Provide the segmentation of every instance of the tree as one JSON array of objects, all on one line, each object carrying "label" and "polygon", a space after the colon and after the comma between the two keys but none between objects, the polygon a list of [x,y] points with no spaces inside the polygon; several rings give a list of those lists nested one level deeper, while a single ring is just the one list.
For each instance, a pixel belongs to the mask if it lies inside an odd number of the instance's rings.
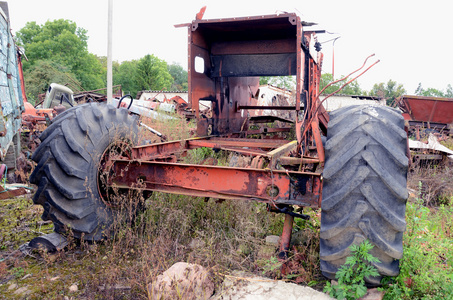
[{"label": "tree", "polygon": [[432,88],[424,89],[423,88],[421,83],[420,82],[415,92],[416,95],[430,97],[453,97],[453,90],[451,85],[450,84],[447,86],[447,90],[445,94],[443,91]]},{"label": "tree", "polygon": [[139,87],[136,80],[136,74],[137,70],[138,60],[133,60],[131,61],[124,61],[118,66],[117,70],[113,69],[113,83],[116,85],[121,84],[123,92],[131,94],[134,98],[135,97],[140,88]]},{"label": "tree", "polygon": [[39,94],[46,92],[51,82],[62,82],[71,83],[70,88],[78,88],[80,84],[75,75],[69,71],[67,67],[52,61],[48,60],[37,60],[33,66],[29,68],[28,75],[25,79],[25,83],[27,94],[28,101],[34,105],[37,100]]},{"label": "tree", "polygon": [[386,100],[387,105],[391,105],[397,97],[399,97],[406,93],[406,91],[403,86],[402,84],[398,84],[397,82],[390,79],[389,80],[386,84],[384,83],[374,84],[373,87],[369,93],[370,96],[376,96],[382,99]]},{"label": "tree", "polygon": [[448,84],[447,89],[445,95],[445,97],[452,98],[453,98],[453,88],[451,84]]},{"label": "tree", "polygon": [[[356,80],[345,86],[342,90],[338,92],[338,94],[345,95],[363,95],[364,93],[360,87],[359,83]],[[328,95],[336,91],[341,87],[347,82],[350,80],[347,77],[346,79],[331,85],[324,90],[323,94]],[[320,87],[320,91],[329,84],[334,81],[332,74],[328,73],[325,73],[321,75]]]},{"label": "tree", "polygon": [[158,90],[165,89],[169,90],[173,82],[173,79],[169,72],[168,73],[167,63],[153,55],[146,55],[138,61],[137,68],[136,76],[135,76],[138,86],[139,90]]},{"label": "tree", "polygon": [[[102,66],[96,56],[88,52],[87,47],[87,42],[88,38],[86,29],[77,27],[76,23],[70,20],[58,19],[60,20],[48,21],[43,25],[39,25],[34,22],[28,22],[22,29],[17,32],[17,42],[24,47],[28,60],[23,63],[24,75],[26,78],[31,75],[28,73],[37,62],[41,60],[51,61],[67,68],[81,83],[82,87],[86,90],[101,88],[104,84]],[[67,82],[60,82],[59,83],[64,84]]]},{"label": "tree", "polygon": [[174,81],[171,87],[171,90],[187,91],[188,87],[188,75],[187,71],[184,70],[182,66],[177,63],[173,63],[169,65],[168,66],[168,71],[172,77],[173,77]]},{"label": "tree", "polygon": [[277,87],[289,90],[295,90],[296,86],[296,80],[295,76],[261,76],[259,84],[262,85],[269,84]]}]

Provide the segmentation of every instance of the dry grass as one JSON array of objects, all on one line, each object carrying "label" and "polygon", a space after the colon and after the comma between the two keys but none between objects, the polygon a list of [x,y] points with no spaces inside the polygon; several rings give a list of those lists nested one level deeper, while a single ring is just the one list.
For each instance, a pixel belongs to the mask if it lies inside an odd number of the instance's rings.
[{"label": "dry grass", "polygon": [[408,177],[408,187],[414,191],[421,190],[421,196],[424,200],[424,205],[432,207],[442,205],[451,205],[453,200],[453,167],[450,165],[435,166],[435,165],[426,167],[414,166],[411,170]]}]

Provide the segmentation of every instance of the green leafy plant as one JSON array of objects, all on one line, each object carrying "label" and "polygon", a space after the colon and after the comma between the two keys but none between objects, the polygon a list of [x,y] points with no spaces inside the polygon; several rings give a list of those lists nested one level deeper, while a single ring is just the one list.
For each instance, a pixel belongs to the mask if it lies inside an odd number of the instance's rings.
[{"label": "green leafy plant", "polygon": [[380,261],[369,252],[374,247],[367,239],[359,245],[352,245],[349,247],[352,255],[346,258],[346,261],[344,265],[340,267],[336,275],[339,284],[332,284],[328,281],[324,289],[331,297],[335,297],[337,299],[357,299],[365,295],[367,291],[365,284],[365,277],[375,276],[379,276],[377,269],[370,263],[379,263]]},{"label": "green leafy plant", "polygon": [[12,270],[12,272],[15,277],[16,278],[20,278],[24,276],[25,274],[25,270],[21,267],[14,267]]},{"label": "green leafy plant", "polygon": [[283,263],[279,261],[277,257],[273,256],[268,261],[267,259],[266,264],[267,265],[263,266],[263,270],[262,274],[265,274],[270,271],[271,272],[273,272],[281,268],[282,264]]}]

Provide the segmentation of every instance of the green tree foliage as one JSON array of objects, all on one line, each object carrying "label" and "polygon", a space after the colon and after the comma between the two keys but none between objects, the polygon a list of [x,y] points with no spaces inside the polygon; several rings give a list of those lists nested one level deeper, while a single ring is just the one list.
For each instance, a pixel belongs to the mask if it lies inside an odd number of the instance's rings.
[{"label": "green tree foliage", "polygon": [[382,99],[386,100],[387,105],[391,105],[397,97],[406,94],[406,90],[404,88],[402,84],[398,84],[397,82],[390,79],[389,80],[386,84],[384,83],[375,84],[369,93],[370,96],[376,96]]},{"label": "green tree foliage", "polygon": [[259,84],[262,85],[269,84],[277,87],[289,90],[295,90],[296,86],[296,80],[295,76],[261,76]]},{"label": "green tree foliage", "polygon": [[167,63],[153,55],[146,55],[138,61],[137,66],[135,77],[139,90],[159,90],[163,89],[170,90],[171,86],[173,83],[173,78],[170,74],[167,67]]},{"label": "green tree foliage", "polygon": [[135,97],[137,93],[140,89],[136,80],[136,74],[137,70],[138,60],[134,60],[130,61],[125,61],[121,63],[118,67],[117,71],[113,70],[113,81],[115,85],[121,84],[123,92],[130,94]]},{"label": "green tree foliage", "polygon": [[174,81],[171,87],[171,90],[186,91],[188,90],[188,72],[184,70],[182,66],[180,64],[176,63],[171,63],[173,64],[168,65],[168,71],[172,77],[173,77]]},{"label": "green tree foliage", "polygon": [[[87,42],[88,38],[86,29],[77,27],[75,22],[68,20],[60,19],[58,20],[48,21],[43,25],[39,25],[34,22],[28,22],[22,29],[17,32],[17,42],[24,47],[28,60],[23,63],[25,79],[30,75],[29,71],[39,62],[43,60],[52,62],[64,67],[78,79],[85,90],[102,88],[104,84],[102,65],[94,54],[89,53],[87,49]],[[68,83],[64,81],[58,83],[63,84]],[[26,89],[33,88],[29,86]]]},{"label": "green tree foliage", "polygon": [[[130,94],[134,97],[136,97],[138,91],[145,90],[187,90],[187,72],[179,65],[175,63],[167,67],[167,63],[153,55],[146,55],[146,56],[138,60],[125,61],[120,63],[114,61],[112,65],[113,77],[113,85],[121,85],[124,93]],[[100,57],[99,59],[106,73],[107,65],[106,57]]]},{"label": "green tree foliage", "polygon": [[[342,90],[338,92],[338,94],[343,95],[363,95],[364,93],[359,84],[356,80],[345,86]],[[349,79],[344,80],[331,85],[324,90],[323,94],[328,95],[336,91],[344,85]],[[325,73],[321,75],[320,87],[320,91],[329,84],[334,81],[332,74],[328,73]]]},{"label": "green tree foliage", "polygon": [[453,88],[451,84],[448,84],[447,89],[445,95],[445,97],[452,98],[453,98]]},{"label": "green tree foliage", "polygon": [[423,88],[421,83],[420,82],[415,92],[415,94],[420,96],[435,97],[444,97],[453,98],[453,88],[450,83],[447,87],[446,92],[444,92],[441,90],[430,88],[425,89]]},{"label": "green tree foliage", "polygon": [[25,83],[27,94],[28,101],[34,104],[37,100],[40,93],[45,93],[50,83],[55,82],[60,82],[71,83],[70,88],[72,88],[80,86],[80,82],[79,82],[74,74],[70,72],[68,68],[56,62],[48,60],[38,60],[34,65],[30,67],[27,74],[29,75],[25,77]]}]

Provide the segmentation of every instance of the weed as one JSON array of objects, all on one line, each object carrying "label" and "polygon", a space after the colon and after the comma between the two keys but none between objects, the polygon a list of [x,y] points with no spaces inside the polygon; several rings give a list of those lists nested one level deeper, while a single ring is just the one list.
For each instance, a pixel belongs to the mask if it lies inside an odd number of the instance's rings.
[{"label": "weed", "polygon": [[14,267],[11,271],[15,278],[19,279],[20,278],[24,276],[25,274],[25,270],[21,267]]},{"label": "weed", "polygon": [[386,291],[385,299],[453,299],[453,245],[452,241],[453,223],[451,217],[453,214],[453,207],[441,205],[440,207],[433,209],[424,206],[425,201],[422,197],[422,184],[418,183],[418,195],[408,202],[406,212],[407,230],[404,236],[403,245],[404,248],[403,257],[400,261],[400,274],[395,278],[383,278],[384,289]]},{"label": "weed", "polygon": [[262,273],[263,275],[270,271],[271,272],[273,272],[280,269],[282,265],[282,262],[278,260],[275,256],[274,256],[267,260],[266,261],[264,267],[263,265],[263,269]]},{"label": "weed", "polygon": [[339,268],[336,277],[338,280],[338,284],[332,284],[328,281],[324,289],[329,295],[338,299],[357,299],[365,295],[367,291],[365,284],[365,277],[379,276],[377,269],[370,263],[379,263],[380,261],[369,253],[374,246],[367,240],[366,240],[359,245],[352,245],[349,247],[352,255],[346,258],[345,264]]}]

